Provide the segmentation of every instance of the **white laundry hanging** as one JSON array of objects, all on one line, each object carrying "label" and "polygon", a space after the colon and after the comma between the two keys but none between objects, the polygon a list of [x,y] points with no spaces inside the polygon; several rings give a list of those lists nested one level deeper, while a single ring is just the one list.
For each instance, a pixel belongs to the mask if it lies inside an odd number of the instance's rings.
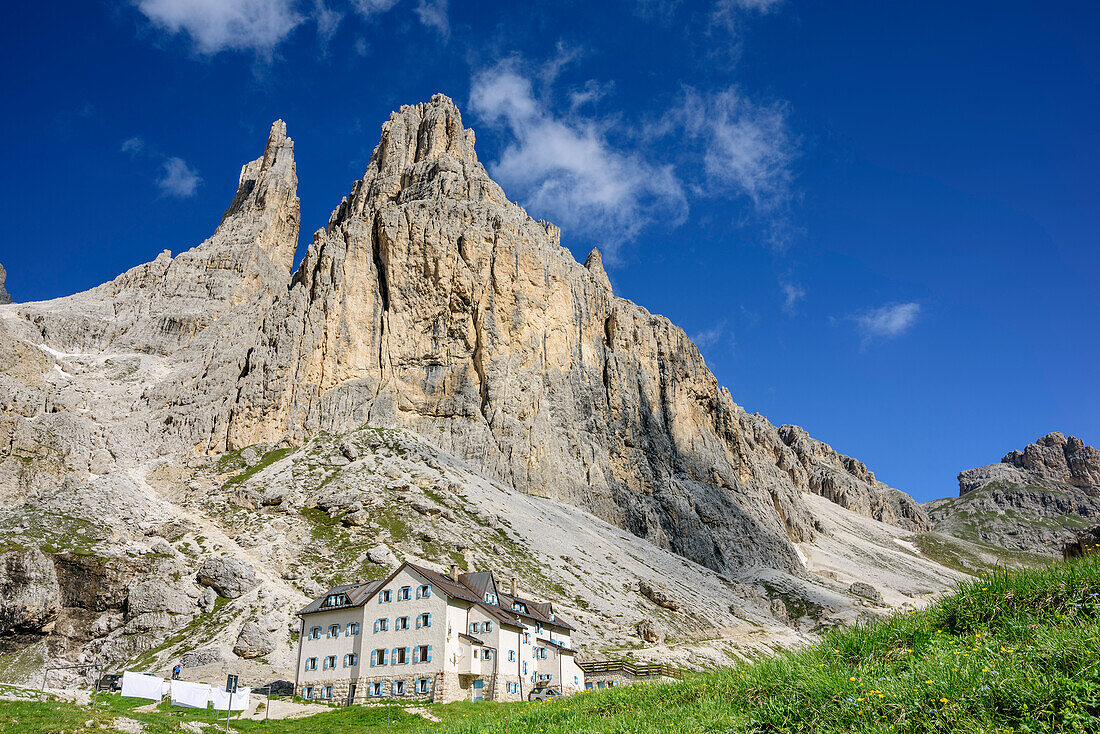
[{"label": "white laundry hanging", "polygon": [[209,704],[211,697],[211,685],[175,680],[171,682],[171,705],[205,709]]},{"label": "white laundry hanging", "polygon": [[[248,709],[250,702],[250,693],[251,689],[246,687],[238,687],[237,691],[232,694],[231,711],[242,711]],[[224,687],[213,687],[211,691],[211,699],[214,709],[220,711],[226,711],[230,706],[230,694],[224,690]]]},{"label": "white laundry hanging", "polygon": [[132,697],[148,699],[158,701],[162,698],[165,681],[161,677],[140,674],[127,671],[123,673],[121,695],[125,697]]}]

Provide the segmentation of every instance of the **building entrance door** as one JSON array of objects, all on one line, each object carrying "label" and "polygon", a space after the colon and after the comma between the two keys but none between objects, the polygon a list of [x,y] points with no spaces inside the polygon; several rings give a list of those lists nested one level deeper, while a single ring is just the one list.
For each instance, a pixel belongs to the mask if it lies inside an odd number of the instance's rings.
[{"label": "building entrance door", "polygon": [[347,704],[350,706],[354,704],[355,700],[356,686],[355,682],[349,685]]},{"label": "building entrance door", "polygon": [[483,700],[483,693],[484,681],[479,679],[473,681],[473,700],[478,701]]}]

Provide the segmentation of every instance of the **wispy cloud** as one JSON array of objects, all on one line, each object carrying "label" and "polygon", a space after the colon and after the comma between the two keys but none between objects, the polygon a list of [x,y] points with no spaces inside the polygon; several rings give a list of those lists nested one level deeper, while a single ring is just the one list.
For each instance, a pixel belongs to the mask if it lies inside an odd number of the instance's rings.
[{"label": "wispy cloud", "polygon": [[448,38],[450,34],[450,29],[448,11],[448,0],[419,0],[415,9],[415,13],[422,24],[427,27],[433,28],[439,32],[442,37]]},{"label": "wispy cloud", "polygon": [[328,45],[334,36],[345,14],[326,6],[324,0],[314,0],[314,8],[313,17],[317,26],[318,38],[323,49],[327,49]]},{"label": "wispy cloud", "polygon": [[576,110],[584,105],[597,103],[613,90],[614,86],[613,82],[604,83],[595,79],[591,79],[586,81],[582,87],[573,90],[569,93],[570,105],[571,110]]},{"label": "wispy cloud", "polygon": [[721,341],[726,337],[726,321],[723,320],[704,330],[693,334],[689,337],[694,344],[701,350],[705,350],[715,345]]},{"label": "wispy cloud", "polygon": [[788,280],[780,281],[780,287],[784,297],[784,310],[788,312],[793,312],[797,304],[805,298],[806,292],[800,284]]},{"label": "wispy cloud", "polygon": [[127,153],[133,156],[143,151],[145,147],[145,142],[143,138],[139,136],[134,136],[123,141],[120,147],[121,152]]},{"label": "wispy cloud", "polygon": [[188,198],[195,195],[198,186],[202,180],[195,170],[179,157],[171,157],[166,160],[162,167],[162,176],[157,180],[157,184],[164,195],[172,196],[178,198]]},{"label": "wispy cloud", "polygon": [[678,223],[686,216],[687,204],[682,185],[670,165],[654,165],[636,151],[620,149],[608,139],[606,123],[574,114],[556,115],[536,97],[529,77],[521,71],[519,62],[513,59],[476,73],[471,84],[470,110],[487,124],[498,128],[508,141],[498,160],[490,165],[491,173],[502,185],[517,193],[528,207],[566,227],[598,240],[608,259],[615,261],[620,247],[658,216]]},{"label": "wispy cloud", "polygon": [[763,12],[769,12],[782,4],[783,0],[719,0],[716,4],[716,11],[733,12],[739,10],[745,10]]},{"label": "wispy cloud", "polygon": [[876,338],[894,338],[902,335],[911,329],[918,319],[921,308],[919,303],[914,302],[888,304],[853,316],[858,328],[863,335],[865,343]]},{"label": "wispy cloud", "polygon": [[267,56],[306,19],[296,11],[296,0],[132,0],[140,12],[155,26],[171,34],[184,33],[190,37],[197,53],[212,55],[226,50],[251,51]]},{"label": "wispy cloud", "polygon": [[[448,0],[417,0],[413,10],[420,23],[439,32],[443,38],[448,38],[450,34],[450,28],[448,10]],[[368,19],[387,12],[396,7],[403,0],[353,0],[354,7],[363,17]]]},{"label": "wispy cloud", "polygon": [[784,104],[759,105],[746,98],[736,87],[705,95],[692,88],[685,88],[681,102],[667,114],[658,129],[665,131],[680,131],[701,144],[706,186],[713,193],[735,192],[747,196],[758,210],[772,211],[790,198],[792,179],[791,165],[797,148],[788,129],[786,108]]}]

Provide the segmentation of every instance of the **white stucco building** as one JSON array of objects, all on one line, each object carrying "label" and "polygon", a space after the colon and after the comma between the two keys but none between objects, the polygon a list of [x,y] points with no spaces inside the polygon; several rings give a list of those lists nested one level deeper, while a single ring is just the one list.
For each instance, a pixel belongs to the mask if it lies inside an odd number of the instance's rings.
[{"label": "white stucco building", "polygon": [[382,580],[335,587],[302,610],[295,692],[303,697],[343,701],[401,698],[447,702],[459,700],[523,700],[536,683],[547,683],[567,694],[585,689],[584,672],[576,665],[570,639],[575,629],[546,602],[537,602],[518,596],[514,577],[506,593],[491,572],[459,574],[453,565],[449,576],[406,562]]}]

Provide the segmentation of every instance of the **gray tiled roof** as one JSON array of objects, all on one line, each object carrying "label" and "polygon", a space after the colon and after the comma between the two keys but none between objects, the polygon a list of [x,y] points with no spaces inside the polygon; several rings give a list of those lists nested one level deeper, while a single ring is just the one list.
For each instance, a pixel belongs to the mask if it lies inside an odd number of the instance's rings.
[{"label": "gray tiled roof", "polygon": [[[328,611],[332,609],[344,609],[362,606],[377,588],[382,585],[382,581],[369,581],[352,584],[339,585],[330,589],[297,613],[299,616],[320,611]],[[329,596],[340,593],[347,594],[349,603],[336,607],[322,608],[325,601]]]},{"label": "gray tiled roof", "polygon": [[[361,606],[377,591],[386,584],[403,568],[408,567],[424,578],[436,589],[451,598],[461,599],[477,606],[490,616],[502,623],[525,629],[524,619],[567,630],[575,630],[572,625],[555,613],[551,620],[552,606],[549,602],[538,602],[500,592],[493,573],[489,571],[461,574],[458,581],[431,569],[407,562],[402,564],[383,580],[336,586],[301,610],[299,616],[330,609],[322,607],[326,597],[336,593],[348,594],[349,603],[332,609],[343,609]],[[483,598],[491,580],[498,589],[497,604],[489,604]],[[515,611],[512,603],[516,601],[523,603],[527,612]]]}]

